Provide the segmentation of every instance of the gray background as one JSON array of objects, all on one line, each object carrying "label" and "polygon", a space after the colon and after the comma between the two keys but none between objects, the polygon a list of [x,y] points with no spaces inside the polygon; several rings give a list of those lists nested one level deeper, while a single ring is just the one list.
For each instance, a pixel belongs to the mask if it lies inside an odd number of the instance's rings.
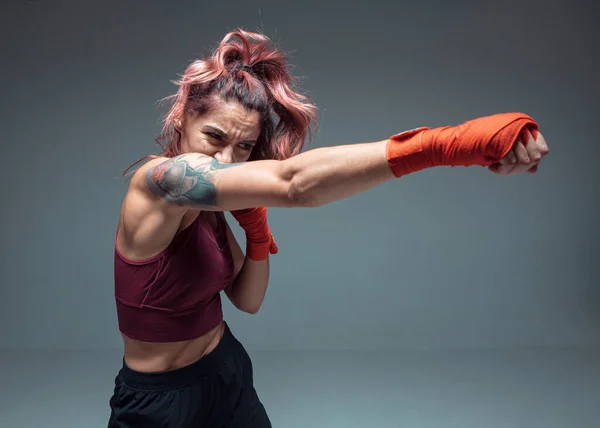
[{"label": "gray background", "polygon": [[[172,83],[192,59],[208,54],[228,31],[240,26],[248,30],[262,30],[286,51],[304,90],[319,106],[322,123],[313,147],[374,141],[416,126],[454,125],[478,116],[507,111],[525,111],[538,122],[551,150],[536,176],[497,177],[483,168],[440,168],[416,173],[349,199],[315,209],[270,209],[270,224],[281,252],[272,258],[272,276],[265,304],[256,316],[238,312],[225,300],[225,314],[235,333],[251,351],[422,350],[496,350],[500,353],[520,349],[598,349],[600,345],[600,276],[596,268],[599,253],[597,161],[600,152],[597,135],[599,111],[597,7],[590,1],[371,1],[357,2],[272,2],[11,1],[0,5],[1,111],[4,196],[1,209],[2,256],[0,260],[0,345],[8,356],[19,350],[113,350],[103,380],[115,374],[121,350],[114,305],[112,267],[114,231],[126,184],[119,175],[132,162],[155,150],[160,115],[167,111],[156,102],[176,90]],[[256,363],[265,378],[278,364]],[[110,380],[98,395],[102,401],[110,393]],[[243,245],[243,235],[233,221],[229,222]],[[307,371],[318,367],[301,359]],[[556,373],[550,356],[548,375]],[[599,378],[597,370],[581,379]],[[503,371],[493,362],[490,371]]]},{"label": "gray background", "polygon": [[249,30],[261,29],[288,52],[305,91],[320,106],[321,128],[312,147],[374,141],[413,127],[451,125],[479,116],[506,111],[524,111],[538,121],[552,151],[537,175],[499,178],[482,168],[442,169],[423,171],[344,201],[315,209],[271,209],[270,222],[281,252],[272,259],[272,279],[265,304],[257,316],[240,315],[227,306],[227,315],[250,348],[301,349],[600,345],[600,277],[594,266],[599,253],[596,164],[600,152],[597,140],[598,95],[596,30],[583,2],[513,2],[434,2],[386,4],[382,2],[271,5],[267,3],[137,2],[34,2],[2,6],[2,127],[4,136],[5,194],[2,213],[3,254],[1,268],[0,329],[3,347],[120,348],[112,288],[112,254],[114,231],[126,183],[118,178],[127,165],[153,151],[163,111],[156,102],[176,90],[171,83],[191,60],[206,53],[238,24]]}]

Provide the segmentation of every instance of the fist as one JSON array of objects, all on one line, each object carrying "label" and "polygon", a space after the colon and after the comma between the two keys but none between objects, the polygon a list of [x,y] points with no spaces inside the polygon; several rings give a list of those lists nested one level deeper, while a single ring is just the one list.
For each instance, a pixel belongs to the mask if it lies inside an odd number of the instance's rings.
[{"label": "fist", "polygon": [[528,128],[524,128],[510,152],[498,162],[489,166],[489,170],[498,175],[512,175],[526,172],[532,174],[536,173],[539,165],[542,160],[548,153],[548,146],[542,134],[536,131],[531,132]]}]

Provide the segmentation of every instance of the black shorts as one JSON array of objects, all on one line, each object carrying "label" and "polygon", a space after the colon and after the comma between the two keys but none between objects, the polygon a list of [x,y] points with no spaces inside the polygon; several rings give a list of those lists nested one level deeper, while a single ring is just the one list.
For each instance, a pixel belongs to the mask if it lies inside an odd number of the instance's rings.
[{"label": "black shorts", "polygon": [[198,361],[188,366],[170,371],[157,373],[142,373],[130,369],[124,363],[115,380],[114,394],[110,400],[111,416],[108,424],[108,428],[159,428],[270,428],[271,424],[266,412],[254,388],[252,363],[245,349],[226,325],[222,339],[213,351]]}]

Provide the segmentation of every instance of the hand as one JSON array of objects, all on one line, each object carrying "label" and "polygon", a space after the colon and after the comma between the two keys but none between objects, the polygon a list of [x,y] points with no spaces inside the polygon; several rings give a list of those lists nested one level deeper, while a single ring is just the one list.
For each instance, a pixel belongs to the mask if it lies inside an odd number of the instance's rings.
[{"label": "hand", "polygon": [[258,207],[256,208],[246,209],[231,211],[231,213],[246,233],[247,246],[246,256],[255,261],[261,261],[266,259],[271,254],[277,254],[278,248],[271,233],[267,220],[268,209],[264,207]]},{"label": "hand", "polygon": [[548,153],[548,147],[542,134],[537,131],[532,132],[526,127],[525,127],[510,152],[498,162],[489,166],[489,170],[498,175],[510,175],[519,174],[525,172],[532,174],[537,172],[539,163]]}]

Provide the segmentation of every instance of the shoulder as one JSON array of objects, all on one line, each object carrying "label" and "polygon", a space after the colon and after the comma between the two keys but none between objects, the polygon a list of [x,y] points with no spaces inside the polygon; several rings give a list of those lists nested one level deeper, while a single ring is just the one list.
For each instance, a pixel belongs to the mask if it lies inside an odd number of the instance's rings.
[{"label": "shoulder", "polygon": [[184,215],[187,210],[182,207],[169,204],[162,198],[152,192],[148,185],[148,175],[152,169],[169,158],[157,157],[146,162],[133,173],[122,205],[118,229],[118,245],[123,252],[128,253],[130,257],[136,259],[149,257],[163,250],[170,242],[180,226]]},{"label": "shoulder", "polygon": [[148,189],[147,185],[150,174],[156,173],[155,171],[156,167],[160,165],[164,165],[170,158],[159,156],[151,156],[149,160],[144,163],[134,171],[132,175],[130,180],[129,189]]}]

